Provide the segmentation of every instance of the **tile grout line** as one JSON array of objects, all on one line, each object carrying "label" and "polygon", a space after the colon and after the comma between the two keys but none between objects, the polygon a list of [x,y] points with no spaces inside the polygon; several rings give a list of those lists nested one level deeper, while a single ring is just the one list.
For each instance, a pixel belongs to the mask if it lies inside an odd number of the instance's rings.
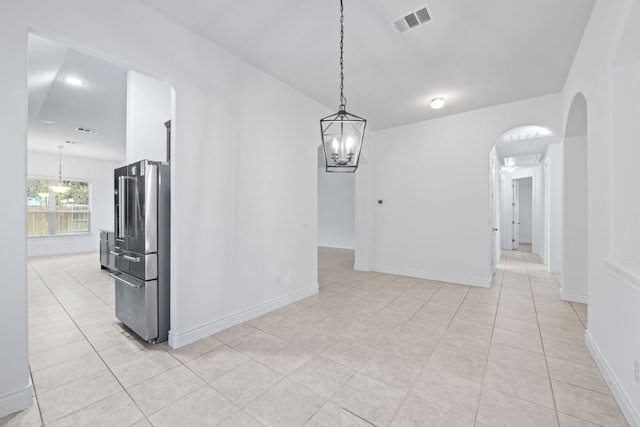
[{"label": "tile grout line", "polygon": [[[362,368],[375,356],[375,354],[365,362],[363,364],[360,368],[354,369],[330,358],[326,358],[342,366],[344,366],[354,371],[353,373],[349,378],[341,387],[348,383],[352,379],[359,373],[361,374],[388,385],[382,381],[376,378],[361,372]],[[415,285],[410,288],[406,289],[403,293],[394,298],[386,304],[377,310],[374,311],[371,315],[367,317],[364,321],[368,320],[381,310],[390,305],[394,301],[399,298],[411,289],[412,289],[417,285]],[[332,401],[333,397],[337,394],[337,391],[332,394],[332,396],[326,399],[322,406],[307,419],[307,422],[315,416],[327,403]],[[337,405],[343,410],[350,413],[360,419],[364,421],[368,424],[375,426],[376,425],[369,421],[341,405]],[[396,415],[409,393],[412,386],[410,386],[405,396],[391,419],[392,421]],[[387,339],[382,346],[389,342],[395,334],[399,328],[398,326],[391,335]],[[389,285],[398,279],[397,278],[385,285],[382,285],[376,289],[376,290]],[[360,297],[357,301],[369,295],[376,291],[374,290]],[[299,384],[293,380],[290,380],[308,390],[315,393],[314,391],[309,389],[303,385]],[[404,323],[406,324],[415,314],[415,313]],[[316,353],[317,356],[324,357],[321,353]],[[339,340],[345,337],[345,335],[341,335]],[[286,376],[287,380],[293,372]],[[425,303],[433,297],[433,294]],[[380,349],[374,349],[377,353]],[[414,384],[417,379],[417,376],[415,381],[414,379]],[[441,286],[438,290],[439,290],[443,287]],[[314,327],[314,325],[310,327]],[[289,342],[288,340],[285,341]]]},{"label": "tile grout line", "polygon": [[[409,396],[415,384],[424,371],[430,360],[438,346],[450,324],[462,305],[460,302],[460,305],[445,328],[445,332],[440,336],[435,344],[432,352],[427,360],[421,368],[419,372],[415,377],[411,384],[408,388],[406,393],[403,398],[398,407],[391,418],[391,424],[395,418]],[[439,282],[443,283],[434,294],[429,297],[421,307],[421,308],[425,306],[444,286],[446,282]],[[419,310],[411,316],[407,322],[411,320],[415,316]]]},{"label": "tile grout line", "polygon": [[[398,408],[393,415],[392,420],[396,417],[400,409],[405,402],[418,379],[424,371],[435,351],[438,347],[442,339],[453,322],[453,321],[460,311],[469,294],[470,294],[471,288],[469,288],[466,293],[455,312],[447,324],[444,332],[437,341],[434,346],[434,350],[420,370],[420,371],[415,378]],[[447,282],[439,282],[444,284],[433,294],[429,297],[421,307],[424,307],[438,292],[444,288]],[[475,424],[476,421],[478,408],[476,408],[476,415],[473,420]],[[434,403],[438,407],[449,412],[449,409],[443,408]],[[411,320],[420,309],[410,318]],[[484,371],[483,373],[483,381],[484,379]],[[481,384],[481,391],[482,389],[482,382]],[[486,369],[486,363],[485,365],[485,371]],[[495,317],[494,322],[495,324]]]},{"label": "tile grout line", "polygon": [[89,292],[112,309],[114,309],[114,307],[112,307],[98,295],[89,288],[79,279],[71,272],[68,272],[68,271],[64,269],[64,265],[62,265],[56,262],[55,259],[52,259],[52,262],[56,265],[63,270],[69,275],[79,284]]},{"label": "tile grout line", "polygon": [[502,270],[502,276],[500,280],[498,296],[498,301],[496,305],[496,309],[493,323],[492,327],[491,336],[489,342],[489,351],[487,354],[481,382],[480,385],[480,392],[478,398],[478,404],[476,408],[474,419],[474,423],[478,423],[478,417],[480,406],[480,401],[482,398],[482,394],[484,390],[484,382],[486,377],[487,369],[489,362],[489,357],[491,353],[491,349],[493,341],[493,335],[495,330],[495,326],[497,319],[501,296],[502,296],[503,284],[506,273],[509,257],[508,255],[504,262],[504,267]]},{"label": "tile grout line", "polygon": [[35,403],[37,406],[40,421],[42,426],[44,426],[44,420],[42,416],[42,412],[40,406],[40,402],[37,397],[38,395],[35,384],[33,381],[33,376],[31,371],[31,367],[29,365],[29,371],[33,389],[33,391],[35,398]]},{"label": "tile grout line", "polygon": [[528,263],[525,256],[523,259],[527,273],[527,277],[529,282],[529,287],[531,291],[532,299],[537,322],[540,335],[540,341],[547,371],[548,379],[554,406],[554,410],[556,419],[558,426],[560,426],[560,419],[554,390],[548,364],[547,354],[542,336],[542,329],[540,326],[540,321],[538,315],[538,310],[535,295],[534,297],[533,288],[530,276]]},{"label": "tile grout line", "polygon": [[[146,415],[138,405],[131,395],[114,373],[111,368],[100,354],[93,344],[85,334],[55,294],[49,287],[46,282],[42,277],[39,272],[36,272],[44,284],[55,299],[74,324],[85,340],[102,362],[113,377],[118,383],[122,389],[128,396],[143,416],[148,422],[148,419]],[[96,403],[101,402],[113,396],[118,393],[115,393],[104,398],[64,415],[61,419],[70,415],[78,412]],[[88,378],[86,376],[81,379]],[[43,426],[45,425],[43,419]],[[57,265],[59,264],[53,262]],[[135,422],[142,421],[139,420]],[[67,271],[63,269],[63,271]],[[54,389],[50,391],[56,390]]]}]

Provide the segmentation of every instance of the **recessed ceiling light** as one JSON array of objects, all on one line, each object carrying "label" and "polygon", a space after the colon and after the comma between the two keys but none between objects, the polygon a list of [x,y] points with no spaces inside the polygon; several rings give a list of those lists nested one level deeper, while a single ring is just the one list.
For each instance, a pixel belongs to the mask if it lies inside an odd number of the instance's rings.
[{"label": "recessed ceiling light", "polygon": [[99,133],[98,130],[79,126],[80,127],[76,127],[75,130],[80,132],[92,134],[97,134]]},{"label": "recessed ceiling light", "polygon": [[64,81],[69,84],[75,86],[82,86],[86,83],[79,78],[74,76],[68,76],[64,78]]},{"label": "recessed ceiling light", "polygon": [[445,103],[444,98],[440,97],[436,97],[438,98],[433,98],[430,103],[430,107],[433,109],[439,109],[443,107]]}]

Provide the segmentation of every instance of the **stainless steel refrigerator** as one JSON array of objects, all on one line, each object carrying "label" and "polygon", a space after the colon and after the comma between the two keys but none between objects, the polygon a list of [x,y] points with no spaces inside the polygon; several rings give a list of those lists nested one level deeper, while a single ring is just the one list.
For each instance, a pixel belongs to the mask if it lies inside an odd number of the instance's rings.
[{"label": "stainless steel refrigerator", "polygon": [[115,258],[115,266],[116,272],[111,275],[115,280],[115,305],[116,317],[146,341],[155,343],[167,340],[169,327],[170,269],[170,166],[166,163],[143,160],[114,170],[115,198],[115,242],[112,253]]}]

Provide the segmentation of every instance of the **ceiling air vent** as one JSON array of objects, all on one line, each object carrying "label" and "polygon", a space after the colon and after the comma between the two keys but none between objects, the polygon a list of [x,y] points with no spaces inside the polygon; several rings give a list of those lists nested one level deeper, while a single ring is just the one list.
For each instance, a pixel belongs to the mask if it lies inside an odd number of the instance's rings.
[{"label": "ceiling air vent", "polygon": [[426,4],[420,8],[391,21],[391,24],[394,29],[399,35],[417,28],[422,25],[432,21],[433,17],[429,4]]},{"label": "ceiling air vent", "polygon": [[80,127],[76,127],[75,130],[81,132],[91,134],[97,134],[98,132],[97,130],[78,126]]}]

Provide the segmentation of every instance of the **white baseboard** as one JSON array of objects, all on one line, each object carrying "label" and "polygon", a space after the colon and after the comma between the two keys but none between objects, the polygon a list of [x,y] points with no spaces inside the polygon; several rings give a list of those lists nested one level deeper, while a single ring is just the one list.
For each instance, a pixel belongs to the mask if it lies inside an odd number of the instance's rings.
[{"label": "white baseboard", "polygon": [[588,296],[583,294],[578,294],[574,293],[566,292],[561,289],[560,294],[561,299],[564,301],[580,303],[587,304],[588,302]]},{"label": "white baseboard", "polygon": [[355,250],[355,247],[352,245],[348,245],[324,242],[322,243],[319,242],[317,245],[319,247],[323,247],[327,248],[338,249]]},{"label": "white baseboard", "polygon": [[634,407],[632,401],[621,386],[620,382],[601,352],[595,341],[594,341],[588,330],[585,334],[585,343],[611,391],[613,396],[630,426],[640,426],[640,407]]},{"label": "white baseboard", "polygon": [[22,389],[0,397],[0,418],[5,416],[25,409],[29,407],[33,404],[33,388],[30,378],[27,386]]},{"label": "white baseboard", "polygon": [[171,348],[178,348],[246,321],[257,317],[286,305],[300,300],[318,293],[319,289],[318,283],[311,286],[271,300],[207,323],[183,332],[176,333],[169,331],[168,343]]},{"label": "white baseboard", "polygon": [[398,268],[379,265],[373,265],[371,270],[378,272],[399,275],[419,278],[438,281],[486,288],[490,288],[492,282],[491,277],[484,279],[453,275],[442,274],[415,270]]},{"label": "white baseboard", "polygon": [[354,270],[358,271],[369,272],[371,271],[370,266],[371,265],[365,264],[354,264]]},{"label": "white baseboard", "polygon": [[554,273],[562,273],[562,271],[561,266],[550,264],[548,268],[549,268],[549,272]]}]

